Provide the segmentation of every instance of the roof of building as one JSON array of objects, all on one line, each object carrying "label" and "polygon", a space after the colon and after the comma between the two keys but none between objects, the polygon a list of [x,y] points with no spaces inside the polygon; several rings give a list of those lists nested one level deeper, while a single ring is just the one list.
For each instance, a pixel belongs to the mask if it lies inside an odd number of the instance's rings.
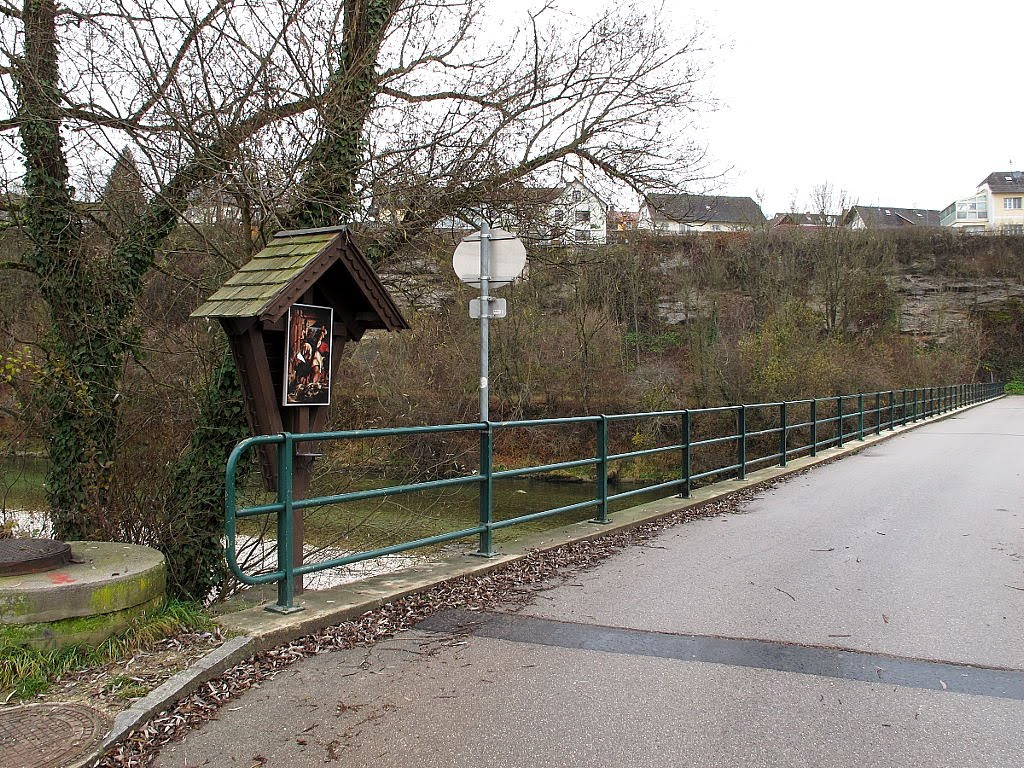
[{"label": "roof of building", "polygon": [[516,185],[508,187],[504,193],[505,203],[534,205],[541,204],[553,204],[573,190],[585,191],[605,209],[607,205],[596,192],[580,180],[568,180],[560,186],[554,187],[535,187],[524,185]]},{"label": "roof of building", "polygon": [[789,212],[775,214],[770,223],[773,227],[782,226],[811,227],[826,227],[835,226],[839,223],[841,216],[834,214]]},{"label": "roof of building", "polygon": [[754,224],[764,223],[765,218],[760,206],[749,197],[716,196],[666,193],[647,195],[647,202],[653,221],[696,222],[720,222]]},{"label": "roof of building", "polygon": [[229,318],[257,318],[275,322],[314,285],[336,308],[341,307],[364,328],[405,329],[407,324],[374,270],[356,245],[347,226],[278,232],[267,246],[246,263],[200,306],[192,313],[192,317]]},{"label": "roof of building", "polygon": [[907,226],[931,226],[938,227],[940,223],[940,214],[939,210],[902,208],[894,207],[854,205],[843,215],[843,223],[847,225],[854,215],[859,215],[866,228],[873,229],[902,227]]},{"label": "roof of building", "polygon": [[1020,171],[998,171],[989,174],[978,186],[987,185],[993,193],[1024,192],[1024,172]]}]

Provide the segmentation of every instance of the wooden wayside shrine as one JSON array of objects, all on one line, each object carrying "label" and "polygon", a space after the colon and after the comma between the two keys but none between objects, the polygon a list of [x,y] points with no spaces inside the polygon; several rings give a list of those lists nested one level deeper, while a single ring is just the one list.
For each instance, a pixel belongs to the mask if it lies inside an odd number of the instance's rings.
[{"label": "wooden wayside shrine", "polygon": [[[341,385],[338,378],[340,356],[346,342],[360,340],[368,329],[396,331],[410,327],[358,246],[347,226],[280,232],[191,314],[195,318],[216,318],[226,331],[240,378],[249,425],[253,435],[318,432],[326,428],[331,391]],[[293,465],[293,493],[296,499],[305,496],[315,455],[299,445]],[[277,487],[276,447],[261,445],[260,462],[267,490]],[[295,559],[301,564],[303,533],[301,510],[295,510]],[[298,385],[303,397],[295,396],[296,364],[303,382]],[[296,331],[307,332],[312,336],[295,341]],[[296,345],[310,344],[290,356]],[[308,314],[292,315],[295,307]],[[310,357],[315,355],[318,365],[311,365]]]}]

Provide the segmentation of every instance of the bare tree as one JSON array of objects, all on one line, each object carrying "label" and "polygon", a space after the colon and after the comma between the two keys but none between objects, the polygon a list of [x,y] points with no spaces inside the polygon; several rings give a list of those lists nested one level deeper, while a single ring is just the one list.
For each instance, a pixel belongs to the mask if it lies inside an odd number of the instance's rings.
[{"label": "bare tree", "polygon": [[[161,244],[176,228],[189,225],[188,210],[206,195],[225,193],[235,201],[253,232],[279,225],[320,225],[363,220],[376,191],[402,197],[408,212],[400,226],[379,234],[378,254],[386,255],[452,212],[480,210],[511,182],[541,180],[571,156],[618,183],[648,190],[678,185],[701,173],[701,153],[688,141],[690,117],[699,106],[696,38],[671,41],[658,14],[627,9],[604,12],[581,25],[550,4],[540,6],[508,40],[490,42],[479,34],[480,7],[475,0],[437,3],[430,0],[81,0],[0,0],[0,144],[4,145],[5,207],[31,243],[24,257],[0,262],[0,268],[30,272],[49,313],[48,330],[36,349],[47,373],[38,383],[48,411],[50,472],[48,490],[58,536],[87,537],[94,534],[111,485],[126,365],[140,356],[138,300],[146,277],[159,261]],[[190,488],[206,487],[201,504],[216,505],[214,459],[239,433],[238,408],[224,408],[234,371],[223,365],[206,401],[210,410],[186,466],[204,466],[202,479],[185,472]],[[144,193],[144,204],[120,207],[117,218],[97,214],[96,202],[127,147]]]},{"label": "bare tree", "polygon": [[847,301],[850,276],[854,268],[854,243],[849,232],[843,228],[841,218],[849,203],[845,192],[834,189],[830,183],[825,182],[812,189],[812,201],[813,211],[820,216],[821,224],[816,233],[815,274],[827,333],[842,332],[845,328]]}]

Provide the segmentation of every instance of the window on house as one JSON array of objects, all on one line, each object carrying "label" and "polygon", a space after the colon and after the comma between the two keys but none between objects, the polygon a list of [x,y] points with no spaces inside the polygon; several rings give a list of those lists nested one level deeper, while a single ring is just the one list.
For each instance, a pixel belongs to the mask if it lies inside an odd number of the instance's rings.
[{"label": "window on house", "polygon": [[590,214],[589,210],[577,210],[575,213],[575,220],[577,224],[584,223],[584,224],[589,223],[590,219]]},{"label": "window on house", "polygon": [[1004,209],[1022,209],[1022,201],[1024,201],[1024,198],[1020,197],[1008,197],[1004,199]]},{"label": "window on house", "polygon": [[570,195],[570,200],[575,203],[582,201],[582,192],[578,190],[573,190]]},{"label": "window on house", "polygon": [[590,234],[589,230],[576,230],[575,235],[577,241],[588,241],[590,238]]},{"label": "window on house", "polygon": [[1024,225],[1005,225],[1002,229],[1004,234],[1009,235],[1024,235]]}]

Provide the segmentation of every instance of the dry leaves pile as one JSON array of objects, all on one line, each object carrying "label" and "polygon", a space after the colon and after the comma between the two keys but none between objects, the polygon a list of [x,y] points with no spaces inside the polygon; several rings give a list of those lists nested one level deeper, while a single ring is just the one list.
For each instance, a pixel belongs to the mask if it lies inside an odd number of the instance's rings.
[{"label": "dry leaves pile", "polygon": [[417,594],[397,599],[354,620],[342,623],[258,654],[235,666],[174,706],[133,731],[94,764],[94,768],[134,768],[147,765],[163,745],[215,716],[218,708],[240,694],[273,678],[277,672],[300,659],[328,652],[373,644],[411,627],[434,613],[455,608],[474,610],[507,609],[523,605],[537,592],[556,585],[555,580],[594,566],[609,556],[627,547],[645,542],[667,528],[688,520],[732,512],[761,492],[781,482],[781,478],[739,491],[728,497],[675,513],[628,530],[613,533],[595,540],[576,542],[543,552],[535,552],[483,575],[462,577]]},{"label": "dry leaves pile", "polygon": [[123,710],[127,702],[152,691],[175,674],[221,645],[224,637],[219,628],[206,632],[182,632],[100,667],[92,667],[64,674],[45,692],[32,699],[33,703],[60,702],[78,702],[85,703],[109,715],[114,715]]}]

